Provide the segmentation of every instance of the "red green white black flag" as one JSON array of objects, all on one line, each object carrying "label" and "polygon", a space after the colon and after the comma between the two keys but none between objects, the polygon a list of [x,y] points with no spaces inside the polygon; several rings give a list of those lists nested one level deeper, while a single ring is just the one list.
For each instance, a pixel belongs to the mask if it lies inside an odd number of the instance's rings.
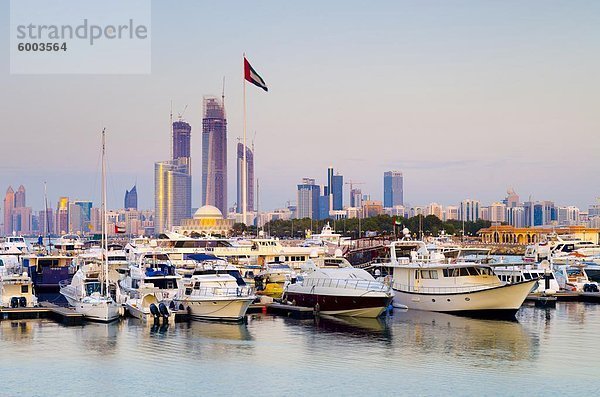
[{"label": "red green white black flag", "polygon": [[266,84],[262,78],[252,67],[246,58],[244,56],[244,76],[246,80],[268,92],[268,88],[267,88]]}]

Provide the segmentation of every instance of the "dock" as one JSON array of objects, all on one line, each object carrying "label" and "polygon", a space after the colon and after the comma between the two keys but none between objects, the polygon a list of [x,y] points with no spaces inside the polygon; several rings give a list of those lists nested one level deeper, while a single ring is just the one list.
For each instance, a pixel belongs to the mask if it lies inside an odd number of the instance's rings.
[{"label": "dock", "polygon": [[38,319],[41,318],[50,318],[64,325],[70,326],[73,325],[81,325],[84,321],[83,315],[77,313],[72,309],[55,305],[48,302],[43,302],[37,307],[4,308],[0,308],[0,320]]},{"label": "dock", "polygon": [[556,301],[561,302],[573,302],[596,303],[600,303],[600,292],[589,292],[567,291],[559,291],[554,294],[550,296],[546,296],[539,294],[531,294],[527,296],[526,300],[536,302],[538,302],[544,298],[553,297]]},{"label": "dock", "polygon": [[271,303],[266,306],[266,312],[270,314],[282,315],[288,317],[299,319],[306,319],[315,317],[316,314],[313,308],[296,306],[278,303]]}]

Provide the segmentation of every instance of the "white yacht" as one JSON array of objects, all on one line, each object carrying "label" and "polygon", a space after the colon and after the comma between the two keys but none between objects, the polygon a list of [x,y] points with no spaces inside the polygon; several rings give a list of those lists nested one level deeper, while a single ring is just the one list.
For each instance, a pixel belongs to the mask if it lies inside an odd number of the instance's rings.
[{"label": "white yacht", "polygon": [[155,322],[162,318],[164,322],[170,322],[174,320],[174,314],[169,311],[168,307],[178,290],[178,282],[182,277],[175,272],[174,267],[165,254],[153,254],[149,253],[141,256],[137,264],[131,265],[124,279],[119,282],[119,301],[124,304],[126,310],[131,316],[148,323],[151,319]]},{"label": "white yacht", "polygon": [[335,247],[348,246],[352,246],[353,243],[350,237],[343,237],[339,234],[334,232],[332,227],[330,225],[328,221],[323,227],[320,234],[313,234],[305,243],[309,242],[305,246],[315,246],[325,245]]},{"label": "white yacht", "polygon": [[102,275],[102,266],[98,263],[90,263],[80,267],[73,277],[70,283],[66,280],[60,283],[60,292],[67,300],[70,306],[74,307],[75,311],[81,314],[86,318],[90,320],[105,322],[111,322],[118,319],[120,315],[120,306],[107,294],[106,287],[107,283],[104,282]]},{"label": "white yacht", "polygon": [[53,242],[54,247],[58,252],[66,254],[76,254],[82,252],[84,249],[84,243],[78,234],[64,234],[60,238]]},{"label": "white yacht", "polygon": [[389,286],[375,279],[367,271],[344,264],[340,267],[318,267],[314,262],[309,260],[303,268],[304,272],[297,278],[296,282],[286,284],[284,295],[285,299],[294,305],[313,308],[323,314],[373,318],[380,316],[390,304],[394,294]]},{"label": "white yacht", "polygon": [[519,309],[527,296],[538,280],[527,280],[517,283],[502,282],[489,266],[481,264],[468,262],[446,263],[442,255],[428,252],[426,245],[421,241],[404,240],[393,242],[390,246],[390,262],[377,265],[391,271],[392,287],[395,293],[394,305],[411,309],[441,312],[491,318],[512,318]]},{"label": "white yacht", "polygon": [[27,272],[22,272],[22,268],[19,263],[17,258],[3,255],[0,259],[0,307],[12,308],[23,307],[36,307],[38,302],[33,290],[33,284]]},{"label": "white yacht", "polygon": [[250,287],[239,286],[235,277],[228,274],[208,274],[194,275],[186,279],[181,283],[181,287],[173,301],[173,305],[176,309],[187,311],[192,319],[197,320],[207,319],[206,320],[240,321],[244,318],[248,308],[255,298],[255,295]]},{"label": "white yacht", "polygon": [[493,267],[494,272],[502,282],[511,283],[517,283],[529,280],[538,280],[538,284],[533,287],[532,293],[541,293],[550,294],[560,290],[561,288],[554,275],[554,271],[550,267],[549,262],[546,261],[538,266],[526,263],[527,264],[510,264],[498,265]]},{"label": "white yacht", "polygon": [[17,236],[15,232],[13,235],[4,237],[0,242],[0,253],[9,251],[12,253],[16,253],[17,251],[21,254],[29,253],[29,248],[23,236]]},{"label": "white yacht", "polygon": [[102,132],[102,148],[101,152],[102,164],[102,237],[103,253],[101,263],[93,262],[80,266],[70,282],[63,280],[60,284],[60,292],[67,300],[70,306],[74,307],[76,312],[80,313],[86,318],[90,320],[105,322],[112,322],[120,317],[122,307],[110,296],[109,286],[108,247],[108,237],[107,233],[108,227],[106,208],[106,172],[105,149],[105,129]]},{"label": "white yacht", "polygon": [[598,283],[589,277],[586,270],[587,265],[582,263],[577,263],[570,265],[559,265],[554,267],[557,281],[561,288],[568,291],[587,292],[598,292],[600,288]]}]

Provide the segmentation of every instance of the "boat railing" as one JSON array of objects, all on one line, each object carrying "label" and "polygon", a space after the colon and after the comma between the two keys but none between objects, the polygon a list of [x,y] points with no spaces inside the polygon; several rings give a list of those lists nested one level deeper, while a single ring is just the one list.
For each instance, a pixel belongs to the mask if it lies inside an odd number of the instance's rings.
[{"label": "boat railing", "polygon": [[314,278],[305,278],[302,282],[305,287],[327,287],[336,288],[353,289],[369,291],[381,291],[385,292],[390,290],[390,286],[375,280],[351,279]]},{"label": "boat railing", "polygon": [[393,284],[393,288],[400,291],[405,292],[409,292],[431,294],[442,294],[446,293],[450,294],[461,293],[467,293],[480,291],[505,285],[505,283],[497,282],[498,283],[483,284],[479,285],[463,286],[450,286],[430,287],[426,287],[418,285],[407,285],[396,283]]},{"label": "boat railing", "polygon": [[230,297],[248,297],[253,296],[254,292],[253,288],[251,287],[224,288],[220,287],[201,287],[192,289],[190,293],[185,295],[192,296],[201,296]]}]

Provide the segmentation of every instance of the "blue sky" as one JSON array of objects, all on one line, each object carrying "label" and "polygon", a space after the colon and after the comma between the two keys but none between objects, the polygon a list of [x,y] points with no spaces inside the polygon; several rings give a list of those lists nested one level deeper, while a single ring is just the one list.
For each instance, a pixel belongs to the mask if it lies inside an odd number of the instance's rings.
[{"label": "blue sky", "polygon": [[61,194],[80,199],[99,199],[99,143],[102,126],[108,129],[109,171],[109,206],[121,207],[124,191],[137,181],[141,208],[153,208],[153,162],[169,158],[169,104],[172,99],[176,113],[188,105],[184,118],[192,125],[193,207],[200,204],[202,95],[220,95],[224,75],[229,143],[229,204],[235,202],[235,144],[242,131],[242,55],[243,51],[271,89],[267,93],[248,85],[248,119],[249,137],[256,131],[256,174],[260,179],[261,208],[277,208],[296,198],[296,185],[303,176],[326,182],[326,169],[330,164],[347,179],[366,183],[360,186],[375,199],[382,199],[383,171],[401,169],[405,176],[405,200],[415,205],[434,201],[450,205],[470,196],[487,203],[501,199],[510,185],[524,198],[548,199],[585,208],[600,195],[599,78],[600,3],[591,1],[330,1],[278,2],[274,1],[216,2],[194,1],[152,1],[152,73],[148,75],[9,75],[8,1],[1,1],[0,37],[4,50],[0,56],[0,129],[1,137],[0,187],[26,185],[30,206],[42,208],[43,181],[48,180],[49,198],[53,204]]}]

